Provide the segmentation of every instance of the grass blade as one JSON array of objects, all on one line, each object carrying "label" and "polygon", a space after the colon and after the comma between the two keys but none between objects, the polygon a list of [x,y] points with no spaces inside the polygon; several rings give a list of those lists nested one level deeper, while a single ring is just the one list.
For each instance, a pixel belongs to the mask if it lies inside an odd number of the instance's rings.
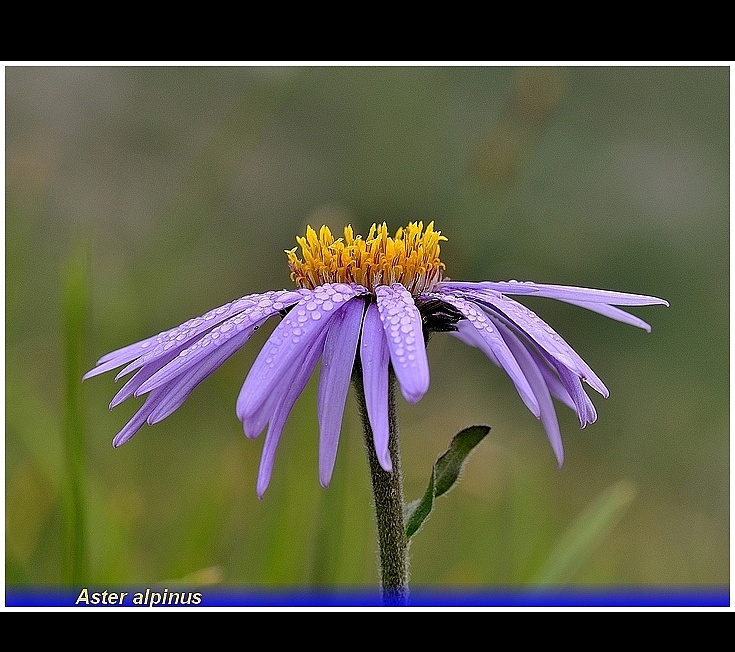
[{"label": "grass blade", "polygon": [[87,323],[89,299],[89,281],[86,251],[82,246],[68,256],[62,271],[62,303],[63,363],[65,391],[64,404],[64,416],[62,432],[65,456],[63,492],[64,526],[64,551],[62,565],[62,579],[65,584],[82,585],[87,575],[85,508],[85,426],[84,407],[81,388],[81,381],[85,368],[84,352],[87,334]]}]

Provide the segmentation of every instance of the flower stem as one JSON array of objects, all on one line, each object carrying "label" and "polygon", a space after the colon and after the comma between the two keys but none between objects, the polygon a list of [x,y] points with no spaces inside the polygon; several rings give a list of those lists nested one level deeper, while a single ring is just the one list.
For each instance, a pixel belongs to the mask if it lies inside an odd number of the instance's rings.
[{"label": "flower stem", "polygon": [[408,542],[405,532],[403,486],[400,458],[398,424],[395,396],[395,378],[391,369],[389,377],[388,402],[389,412],[389,450],[393,471],[389,473],[380,466],[373,441],[373,435],[368,416],[361,371],[359,370],[353,376],[364,432],[364,441],[369,463],[373,492],[378,535],[380,572],[383,601],[385,605],[406,605],[408,600]]}]

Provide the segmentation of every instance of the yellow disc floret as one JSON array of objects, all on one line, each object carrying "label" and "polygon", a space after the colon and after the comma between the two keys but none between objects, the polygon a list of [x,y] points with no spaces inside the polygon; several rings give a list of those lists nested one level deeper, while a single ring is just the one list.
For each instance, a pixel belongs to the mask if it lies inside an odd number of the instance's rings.
[{"label": "yellow disc floret", "polygon": [[386,224],[372,225],[366,238],[355,236],[351,226],[344,227],[344,238],[334,239],[328,227],[322,226],[318,233],[308,225],[305,237],[296,237],[297,242],[301,249],[303,260],[296,255],[297,247],[286,251],[292,279],[297,286],[312,289],[325,283],[357,283],[372,291],[379,285],[401,284],[415,296],[431,288],[442,279],[442,271],[446,268],[439,258],[441,240],[446,240],[439,230],[435,232],[431,221],[424,230],[423,222],[411,222],[405,227],[399,228],[393,237],[389,236]]}]

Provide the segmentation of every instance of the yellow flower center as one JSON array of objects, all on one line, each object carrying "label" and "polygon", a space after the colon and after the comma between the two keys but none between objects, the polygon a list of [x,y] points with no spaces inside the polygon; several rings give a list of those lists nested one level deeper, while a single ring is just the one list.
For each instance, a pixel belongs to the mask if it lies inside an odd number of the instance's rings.
[{"label": "yellow flower center", "polygon": [[379,285],[401,284],[415,296],[431,288],[442,279],[442,272],[446,266],[439,260],[440,241],[447,239],[438,231],[434,231],[432,220],[424,230],[423,222],[412,222],[398,229],[394,237],[389,236],[386,224],[372,225],[366,238],[354,234],[351,226],[344,227],[344,238],[334,239],[328,227],[322,226],[318,233],[308,225],[305,237],[295,238],[302,251],[302,260],[296,254],[298,247],[286,251],[292,279],[297,286],[312,289],[325,283],[357,283],[372,291]]}]

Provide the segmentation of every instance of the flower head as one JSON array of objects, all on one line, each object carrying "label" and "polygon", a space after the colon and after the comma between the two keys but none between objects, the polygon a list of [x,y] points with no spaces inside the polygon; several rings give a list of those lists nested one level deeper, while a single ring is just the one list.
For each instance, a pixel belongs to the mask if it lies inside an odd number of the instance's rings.
[{"label": "flower head", "polygon": [[238,350],[266,320],[276,315],[283,317],[262,348],[244,382],[235,405],[247,437],[256,438],[267,428],[257,483],[258,496],[262,496],[270,480],[275,452],[287,417],[321,358],[318,396],[320,484],[327,487],[333,471],[348,388],[356,362],[362,375],[367,409],[378,460],[385,471],[392,471],[388,447],[388,404],[389,368],[394,372],[405,400],[415,404],[430,387],[426,342],[428,331],[447,331],[480,350],[507,373],[527,408],[541,421],[560,466],[563,460],[562,442],[552,396],[575,411],[582,427],[596,420],[596,411],[584,388],[583,381],[607,398],[608,390],[584,360],[543,320],[509,295],[554,298],[650,331],[648,323],[615,306],[669,305],[661,298],[603,290],[515,281],[460,282],[444,280],[440,252],[441,233],[420,222],[401,227],[392,238],[385,224],[372,226],[366,238],[355,236],[351,227],[344,228],[344,238],[335,239],[325,226],[318,233],[308,226],[306,236],[296,239],[301,248],[286,251],[292,279],[298,288],[247,295],[164,332],[104,355],[86,378],[126,365],[115,379],[136,372],[113,398],[111,408],[132,396],[148,395],[143,405],[112,441],[116,448],[130,439],[145,423],[156,424],[180,407],[193,389]]}]

